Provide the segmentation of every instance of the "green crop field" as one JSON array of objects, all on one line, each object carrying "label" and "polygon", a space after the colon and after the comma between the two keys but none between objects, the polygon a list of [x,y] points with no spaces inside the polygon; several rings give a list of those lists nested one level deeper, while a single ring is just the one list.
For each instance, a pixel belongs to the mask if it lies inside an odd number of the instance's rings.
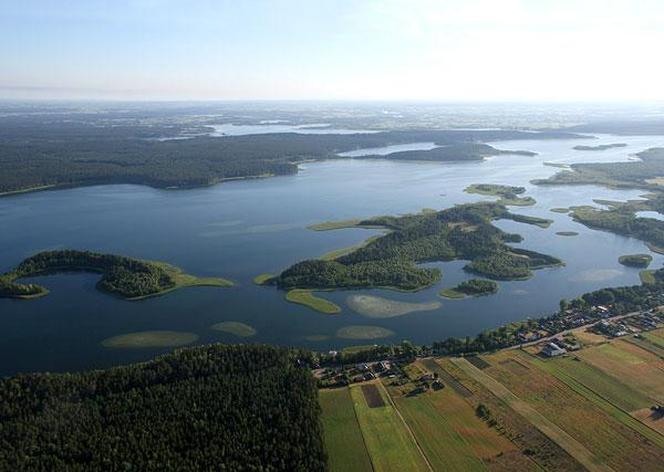
[{"label": "green crop field", "polygon": [[322,410],[322,419],[325,443],[329,459],[329,465],[331,472],[359,472],[372,470],[371,462],[356,418],[352,400],[348,387],[334,390],[320,390],[319,395],[319,400]]},{"label": "green crop field", "polygon": [[[358,421],[375,471],[429,471],[428,467],[408,430],[389,400],[385,398],[385,406],[376,408],[368,408],[364,395],[360,386],[352,386],[350,390]],[[386,396],[380,384],[381,395]]]}]

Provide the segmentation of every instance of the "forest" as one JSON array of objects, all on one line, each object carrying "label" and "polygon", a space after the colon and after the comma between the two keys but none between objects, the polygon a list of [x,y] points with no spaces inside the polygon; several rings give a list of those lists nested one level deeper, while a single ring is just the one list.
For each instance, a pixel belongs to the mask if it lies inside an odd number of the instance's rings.
[{"label": "forest", "polygon": [[506,233],[491,224],[492,220],[501,218],[519,220],[519,215],[512,215],[502,204],[486,202],[460,205],[440,211],[395,217],[386,216],[360,221],[357,226],[384,227],[391,230],[388,234],[378,237],[349,253],[332,260],[307,260],[295,264],[270,281],[282,289],[303,288],[322,289],[368,287],[390,287],[403,290],[417,290],[431,285],[440,279],[442,273],[436,268],[417,267],[419,263],[459,259],[470,260],[464,269],[494,279],[520,279],[530,277],[532,269],[563,264],[560,260],[554,257],[508,246],[506,242],[521,242],[520,235]]},{"label": "forest", "polygon": [[587,206],[573,207],[571,215],[573,219],[591,228],[603,230],[636,238],[646,242],[652,250],[659,252],[664,251],[664,221],[653,218],[638,217],[635,212],[646,211],[664,212],[664,194],[658,192],[649,196],[647,200],[629,201],[624,203],[618,202],[611,202],[610,208],[606,210]]},{"label": "forest", "polygon": [[446,145],[428,150],[416,150],[395,152],[384,156],[378,156],[376,157],[398,160],[411,160],[434,161],[444,162],[445,161],[456,161],[481,160],[487,157],[499,155],[514,155],[533,156],[537,154],[529,151],[521,151],[499,150],[487,144],[477,143],[460,143]]},{"label": "forest", "polygon": [[635,154],[641,160],[626,162],[598,163],[591,163],[571,164],[571,170],[564,170],[547,179],[539,179],[532,182],[539,185],[562,185],[597,184],[611,187],[642,188],[657,190],[661,190],[661,185],[664,174],[664,148],[652,148]]},{"label": "forest", "polygon": [[[204,126],[125,124],[112,125],[105,121],[89,123],[78,120],[63,120],[56,123],[35,121],[24,117],[0,117],[0,194],[33,189],[108,184],[142,184],[160,188],[205,186],[229,179],[291,174],[297,172],[297,161],[335,157],[336,153],[358,149],[425,141],[430,141],[442,145],[454,145],[450,150],[457,149],[456,156],[460,159],[468,153],[467,149],[483,148],[482,141],[532,139],[533,133],[506,130],[486,131],[425,130],[399,131],[342,135],[306,135],[293,133],[213,137],[201,134],[212,130]],[[538,134],[539,139],[552,139],[578,136],[567,132],[547,131]],[[163,140],[164,136],[187,138]]]},{"label": "forest", "polygon": [[101,254],[87,251],[65,250],[41,252],[26,259],[9,272],[0,275],[0,297],[19,298],[30,298],[47,294],[48,290],[38,284],[22,284],[15,282],[16,279],[64,271],[81,271],[100,272],[102,276],[97,286],[100,289],[125,298],[135,298],[158,293],[176,287],[177,282],[173,271],[166,269],[167,265],[117,255]]},{"label": "forest", "polygon": [[0,380],[0,470],[88,471],[93,470],[205,470],[326,471],[326,455],[322,438],[316,384],[309,370],[310,353],[267,346],[217,345],[178,350],[149,362],[102,370],[61,374],[23,374]]}]

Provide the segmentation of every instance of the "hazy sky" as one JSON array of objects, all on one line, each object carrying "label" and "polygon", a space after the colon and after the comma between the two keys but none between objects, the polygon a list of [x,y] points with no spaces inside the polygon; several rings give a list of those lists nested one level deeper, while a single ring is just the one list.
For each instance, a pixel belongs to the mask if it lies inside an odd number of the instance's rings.
[{"label": "hazy sky", "polygon": [[664,100],[664,0],[329,0],[209,0],[0,0],[0,98],[236,99],[551,100],[576,101]]}]

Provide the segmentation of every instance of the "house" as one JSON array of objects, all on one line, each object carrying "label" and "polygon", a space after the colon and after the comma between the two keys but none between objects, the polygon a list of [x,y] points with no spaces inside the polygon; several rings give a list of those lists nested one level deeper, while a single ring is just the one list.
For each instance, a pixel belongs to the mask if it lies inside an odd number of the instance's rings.
[{"label": "house", "polygon": [[541,354],[547,357],[554,357],[559,356],[568,352],[563,348],[552,342],[550,342],[542,349]]}]

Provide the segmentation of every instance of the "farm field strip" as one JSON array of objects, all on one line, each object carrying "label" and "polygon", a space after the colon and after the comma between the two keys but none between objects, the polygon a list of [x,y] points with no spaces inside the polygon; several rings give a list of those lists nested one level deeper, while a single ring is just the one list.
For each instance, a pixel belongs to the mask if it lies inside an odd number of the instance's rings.
[{"label": "farm field strip", "polygon": [[616,341],[595,346],[578,351],[575,355],[607,374],[643,393],[656,402],[664,402],[664,362],[656,356],[635,345],[622,341]]},{"label": "farm field strip", "polygon": [[574,388],[532,363],[533,357],[521,351],[498,352],[490,356],[490,360],[499,360],[508,357],[517,359],[528,368],[527,376],[505,369],[500,363],[494,363],[493,367],[484,371],[541,414],[577,440],[593,453],[599,462],[607,464],[616,470],[654,470],[664,461],[664,450],[644,435],[654,438],[656,433],[609,404],[598,395],[594,395],[578,383],[574,384]]},{"label": "farm field strip", "polygon": [[570,375],[562,369],[555,366],[550,362],[543,362],[537,359],[533,359],[532,364],[554,376],[580,395],[600,408],[610,416],[649,440],[656,445],[664,449],[664,436],[632,416],[627,412],[612,403],[605,398]]},{"label": "farm field strip", "polygon": [[434,470],[457,471],[462,472],[467,470],[474,471],[486,470],[485,464],[476,456],[468,443],[451,425],[448,418],[439,413],[426,394],[422,394],[414,397],[400,397],[393,399],[416,437]]},{"label": "farm field strip", "polygon": [[642,349],[647,351],[663,360],[664,358],[664,347],[660,346],[655,343],[644,337],[645,338],[627,338],[623,340],[629,343],[635,345]]},{"label": "farm field strip", "polygon": [[371,462],[355,413],[349,389],[344,387],[339,389],[319,391],[319,400],[322,410],[322,419],[325,443],[328,453],[330,472],[369,472],[373,470]]},{"label": "farm field strip", "polygon": [[555,442],[591,472],[596,471],[610,471],[614,469],[600,462],[596,456],[570,435],[541,414],[526,402],[520,399],[513,393],[498,381],[462,358],[453,358],[452,362],[508,405],[517,413],[529,420],[539,430]]},{"label": "farm field strip", "polygon": [[[375,472],[390,471],[431,471],[429,465],[421,452],[410,431],[389,399],[383,407],[371,408],[367,405],[362,389],[358,386],[354,386],[349,389],[357,418]],[[381,384],[377,383],[381,395],[386,396]]]},{"label": "farm field strip", "polygon": [[435,373],[437,373],[446,386],[447,384],[454,389],[457,393],[463,397],[468,397],[472,395],[472,392],[465,387],[450,374],[437,362],[432,358],[421,359],[422,366]]}]

